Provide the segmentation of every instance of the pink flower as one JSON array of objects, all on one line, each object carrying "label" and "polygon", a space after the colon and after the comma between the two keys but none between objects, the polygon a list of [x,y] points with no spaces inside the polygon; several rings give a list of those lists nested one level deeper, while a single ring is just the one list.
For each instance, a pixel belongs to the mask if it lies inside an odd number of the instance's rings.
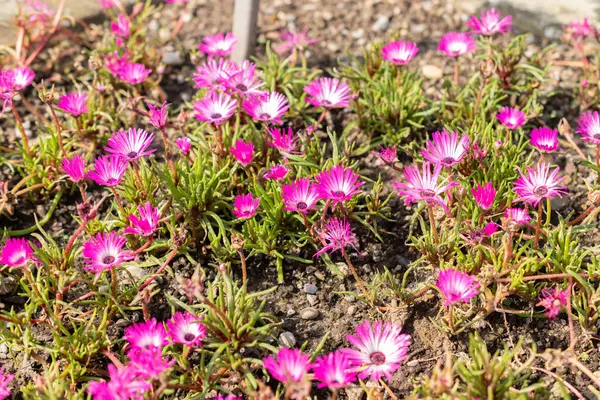
[{"label": "pink flower", "polygon": [[276,181],[283,180],[285,177],[290,171],[285,165],[272,165],[269,170],[269,171],[264,174],[265,179],[272,179]]},{"label": "pink flower", "polygon": [[236,196],[234,200],[234,207],[232,211],[236,218],[241,219],[248,219],[254,216],[259,205],[260,201],[260,197],[256,198],[250,193],[249,194]]},{"label": "pink flower", "polygon": [[130,34],[130,23],[128,18],[126,15],[120,14],[117,19],[117,21],[111,21],[110,27],[114,35],[117,36],[117,45],[122,47],[122,40],[120,39],[125,39],[129,38]]},{"label": "pink flower", "polygon": [[87,103],[88,101],[88,97],[87,93],[83,92],[72,92],[64,95],[60,98],[56,105],[60,109],[70,114],[75,117],[83,114],[89,111]]},{"label": "pink flower", "polygon": [[351,98],[351,94],[350,89],[346,83],[335,78],[320,78],[311,82],[304,88],[304,92],[307,94],[306,101],[316,107],[323,107],[328,109],[335,108],[342,108],[347,107]]},{"label": "pink flower", "polygon": [[119,65],[120,69],[118,72],[118,76],[121,80],[133,85],[139,84],[144,82],[151,73],[152,71],[151,69],[147,69],[144,64],[139,63],[125,62]]},{"label": "pink flower", "polygon": [[317,358],[313,367],[314,380],[320,381],[318,388],[328,387],[331,389],[337,389],[345,387],[356,380],[356,371],[353,363],[346,353],[342,349]]},{"label": "pink flower", "polygon": [[237,140],[234,146],[230,146],[230,152],[239,163],[244,167],[246,167],[252,163],[253,157],[254,146],[252,142],[245,142],[241,140]]},{"label": "pink flower", "polygon": [[288,101],[284,95],[276,92],[267,92],[263,94],[251,96],[243,102],[243,109],[253,120],[269,122],[276,124],[281,124],[282,122],[281,117],[288,111],[289,107]]},{"label": "pink flower", "polygon": [[69,177],[74,183],[78,183],[82,181],[85,177],[85,170],[86,162],[84,158],[79,155],[74,155],[71,159],[67,158],[63,158],[61,166],[63,170]]},{"label": "pink flower", "polygon": [[469,232],[465,233],[465,237],[468,245],[473,246],[477,244],[482,242],[486,237],[491,237],[494,233],[498,231],[499,228],[497,224],[493,222],[489,222],[481,229],[476,230],[472,230]]},{"label": "pink flower", "polygon": [[122,236],[112,231],[108,233],[98,233],[83,244],[82,254],[83,254],[85,264],[84,269],[94,273],[96,281],[101,273],[117,267],[122,263],[133,258],[131,251],[122,249],[126,243],[126,239]]},{"label": "pink flower", "polygon": [[524,124],[526,120],[526,116],[523,112],[516,108],[507,107],[503,107],[497,114],[497,119],[506,127],[510,129],[516,129],[520,127]]},{"label": "pink flower", "polygon": [[154,317],[151,320],[133,324],[125,329],[125,332],[123,337],[129,344],[131,350],[149,350],[155,348],[161,349],[168,344],[167,333],[163,324],[158,322]]},{"label": "pink flower", "polygon": [[129,128],[127,132],[120,130],[114,134],[111,138],[109,138],[104,150],[109,153],[120,157],[128,161],[134,161],[140,158],[153,153],[157,150],[155,149],[148,150],[155,136],[142,129]]},{"label": "pink flower", "polygon": [[112,54],[107,56],[103,66],[114,76],[120,78],[121,71],[125,68],[125,66],[129,64],[128,60],[128,56],[126,52],[121,56],[119,56],[118,52],[114,51]]},{"label": "pink flower", "polygon": [[44,24],[50,21],[53,17],[54,13],[45,2],[41,2],[36,0],[25,0],[24,14],[28,15],[29,22],[34,23],[39,22],[40,24]]},{"label": "pink flower", "polygon": [[315,254],[314,257],[318,257],[325,252],[330,252],[332,253],[338,250],[344,255],[346,246],[352,246],[358,253],[358,250],[355,245],[359,242],[356,236],[351,230],[350,225],[346,219],[340,219],[336,217],[331,217],[324,225],[324,229],[317,234],[323,243],[326,243],[324,247]]},{"label": "pink flower", "polygon": [[32,70],[25,66],[26,67],[17,67],[13,69],[14,73],[14,79],[15,87],[14,85],[15,90],[20,90],[30,85],[34,78],[35,78],[35,74]]},{"label": "pink flower", "polygon": [[160,218],[160,213],[158,208],[153,208],[150,202],[146,202],[143,206],[139,204],[138,209],[141,218],[139,218],[133,214],[129,215],[130,226],[125,227],[124,233],[148,237],[152,236],[157,229]]},{"label": "pink flower", "polygon": [[219,93],[212,91],[200,101],[194,103],[195,114],[196,119],[217,125],[220,125],[231,117],[234,113],[237,107],[237,102],[229,95],[225,93]]},{"label": "pink flower", "polygon": [[260,73],[256,73],[256,66],[249,61],[245,60],[239,68],[226,72],[226,79],[224,82],[225,87],[234,93],[236,93],[242,96],[247,96],[253,94],[258,94],[263,93],[258,89],[265,84],[260,78]]},{"label": "pink flower", "polygon": [[566,177],[558,177],[559,169],[557,166],[551,173],[549,163],[544,162],[536,164],[535,169],[527,166],[527,177],[519,168],[520,178],[514,183],[514,190],[519,196],[517,200],[523,201],[537,207],[538,203],[545,198],[551,198],[557,196],[561,197],[565,192],[564,187],[559,185]]},{"label": "pink flower", "polygon": [[101,156],[96,159],[93,170],[89,171],[86,175],[87,178],[93,180],[98,184],[110,187],[116,186],[120,183],[125,172],[128,166],[128,162],[119,156],[113,155],[109,156]]},{"label": "pink flower", "polygon": [[144,398],[144,393],[152,389],[152,384],[141,379],[135,369],[127,366],[118,368],[112,364],[108,365],[109,381],[91,381],[86,392],[91,395],[93,400],[110,400],[131,399],[140,400]]},{"label": "pink flower", "polygon": [[565,29],[566,32],[571,35],[571,37],[577,40],[583,39],[587,37],[593,31],[589,23],[588,18],[584,18],[583,20],[575,20],[566,26]]},{"label": "pink flower", "polygon": [[215,56],[227,57],[231,55],[234,46],[237,42],[236,37],[231,33],[220,33],[210,36],[206,36],[203,38],[203,42],[198,45],[200,51],[210,57],[217,57]]},{"label": "pink flower", "polygon": [[100,4],[105,11],[106,11],[114,7],[115,7],[115,2],[114,4],[113,0],[99,0]]},{"label": "pink flower", "polygon": [[485,226],[481,231],[481,232],[484,236],[488,237],[492,236],[495,232],[497,232],[499,228],[497,224],[493,222],[490,222],[485,225]]},{"label": "pink flower", "polygon": [[181,138],[177,138],[176,140],[176,144],[180,150],[183,155],[187,155],[189,152],[191,148],[191,141],[189,137],[183,137]]},{"label": "pink flower", "polygon": [[372,381],[377,381],[384,375],[388,380],[392,380],[392,374],[400,368],[400,364],[406,359],[408,349],[411,343],[410,335],[401,334],[401,327],[389,322],[376,321],[372,327],[369,321],[365,321],[360,325],[355,328],[356,335],[346,335],[346,339],[357,349],[343,349],[342,351],[348,356],[355,367],[359,367],[359,378],[364,379],[369,376]]},{"label": "pink flower", "polygon": [[282,198],[284,202],[284,208],[285,210],[298,212],[303,214],[307,214],[309,210],[313,209],[320,197],[316,188],[310,181],[308,178],[300,178],[290,184],[282,186]]},{"label": "pink flower", "polygon": [[383,46],[381,50],[381,57],[385,60],[389,61],[396,65],[404,65],[406,64],[415,57],[419,50],[415,43],[407,41],[399,40],[401,41],[391,42]]},{"label": "pink flower", "polygon": [[170,360],[162,357],[162,348],[151,346],[146,349],[141,349],[135,348],[128,351],[127,356],[131,359],[127,366],[134,370],[140,379],[149,380],[159,379],[175,362],[174,358]]},{"label": "pink flower", "polygon": [[472,51],[476,49],[476,44],[473,38],[466,33],[453,32],[449,32],[442,37],[438,46],[438,50],[443,52],[446,56],[451,57],[456,57],[467,53]]},{"label": "pink flower", "polygon": [[359,175],[351,169],[340,165],[335,165],[328,170],[320,172],[315,178],[317,183],[316,187],[319,194],[320,198],[333,200],[333,205],[345,201],[349,201],[357,194],[362,192],[359,188],[366,183],[363,181],[359,181]]},{"label": "pink flower", "polygon": [[472,189],[472,193],[475,200],[479,207],[485,210],[489,210],[492,206],[494,202],[496,194],[496,189],[493,188],[493,184],[490,182],[488,182],[483,185],[478,185]]},{"label": "pink flower", "polygon": [[504,33],[509,31],[512,24],[512,16],[507,16],[501,19],[500,17],[501,13],[493,8],[481,13],[481,18],[479,19],[473,15],[467,23],[467,26],[473,29],[472,33],[490,36],[496,33]]},{"label": "pink flower", "polygon": [[9,238],[0,251],[0,264],[3,264],[13,268],[19,268],[26,267],[29,262],[33,261],[32,258],[34,251],[30,243],[26,240],[22,238]]},{"label": "pink flower", "polygon": [[446,203],[441,195],[447,192],[453,187],[459,185],[451,181],[449,177],[443,178],[440,182],[440,175],[443,168],[442,164],[436,164],[432,173],[430,163],[425,162],[422,166],[422,171],[419,171],[419,166],[416,164],[406,167],[404,172],[407,183],[394,182],[394,186],[397,190],[399,195],[404,197],[405,204],[409,204],[420,201],[424,201],[430,206],[437,204],[447,209]]},{"label": "pink flower", "polygon": [[225,82],[230,74],[237,72],[237,67],[233,61],[221,58],[217,59],[209,59],[200,66],[196,67],[196,73],[194,73],[193,78],[196,84],[194,88],[208,88],[213,90],[225,88]]},{"label": "pink flower", "polygon": [[561,291],[558,287],[553,289],[543,289],[539,298],[539,302],[537,305],[545,308],[545,312],[548,318],[552,319],[557,317],[561,309],[565,308],[567,304],[568,290]]},{"label": "pink flower", "polygon": [[589,111],[582,114],[578,122],[578,127],[577,132],[582,135],[582,140],[596,145],[600,145],[600,117],[597,111],[593,112]]},{"label": "pink flower", "polygon": [[230,394],[224,396],[220,394],[218,396],[212,399],[213,400],[243,400],[243,398]]},{"label": "pink flower", "polygon": [[553,152],[559,148],[558,136],[558,132],[552,129],[545,127],[537,128],[532,130],[530,140],[531,145],[537,148],[542,151],[549,152]]},{"label": "pink flower", "polygon": [[14,379],[14,375],[10,374],[5,371],[4,367],[0,368],[0,400],[2,400],[6,399],[11,395],[11,391],[8,388],[9,383]]},{"label": "pink flower", "polygon": [[200,323],[202,317],[197,317],[193,314],[187,311],[183,313],[179,312],[174,314],[171,320],[167,321],[168,333],[173,343],[178,343],[183,344],[189,347],[198,347],[207,334],[206,329],[202,323]]},{"label": "pink flower", "polygon": [[267,128],[267,131],[271,137],[271,141],[268,141],[268,145],[275,148],[279,151],[285,154],[293,154],[297,152],[298,146],[299,136],[300,130],[296,134],[291,127],[288,127],[287,132],[285,128],[278,128],[274,127],[272,128]]},{"label": "pink flower", "polygon": [[387,148],[380,146],[380,150],[379,152],[373,151],[372,153],[381,159],[385,163],[389,165],[393,165],[397,160],[397,150],[395,147]]},{"label": "pink flower", "polygon": [[162,129],[166,127],[167,123],[168,114],[167,107],[168,105],[166,101],[159,107],[148,102],[146,103],[149,110],[148,116],[150,124],[154,126],[157,129]]},{"label": "pink flower", "polygon": [[528,223],[531,219],[530,215],[528,214],[527,210],[518,208],[509,208],[504,211],[504,215],[507,220],[514,223],[518,226],[524,225],[524,224]]},{"label": "pink flower", "polygon": [[280,54],[287,53],[289,54],[302,51],[306,48],[311,45],[319,42],[319,39],[310,39],[307,34],[307,28],[305,28],[300,32],[284,31],[280,33],[280,38],[283,42],[274,48],[275,52]]},{"label": "pink flower", "polygon": [[301,382],[313,365],[309,362],[311,355],[303,354],[300,349],[290,349],[283,347],[277,353],[276,359],[270,356],[262,360],[264,367],[272,377],[283,383]]},{"label": "pink flower", "polygon": [[433,141],[427,141],[426,148],[420,152],[424,158],[434,164],[442,164],[446,169],[460,163],[466,155],[469,147],[469,138],[466,134],[459,138],[458,132],[449,132],[444,129],[442,132],[434,132],[432,135]]},{"label": "pink flower", "polygon": [[456,303],[461,302],[467,303],[479,293],[479,283],[475,281],[475,278],[458,270],[450,269],[446,269],[440,271],[436,286],[440,291],[445,299],[444,306],[449,306]]}]

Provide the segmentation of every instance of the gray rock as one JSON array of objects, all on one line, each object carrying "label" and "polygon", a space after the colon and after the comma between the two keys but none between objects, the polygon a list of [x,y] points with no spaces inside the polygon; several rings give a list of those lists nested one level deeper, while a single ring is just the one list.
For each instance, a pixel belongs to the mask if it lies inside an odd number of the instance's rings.
[{"label": "gray rock", "polygon": [[292,316],[296,314],[296,311],[293,309],[288,309],[286,313],[288,317],[289,316]]},{"label": "gray rock", "polygon": [[307,307],[300,311],[300,315],[302,319],[307,320],[312,320],[316,319],[319,315],[319,311],[316,309],[312,307]]},{"label": "gray rock", "polygon": [[352,31],[351,34],[352,38],[357,39],[359,39],[363,37],[364,35],[364,29],[360,28],[359,29]]},{"label": "gray rock", "polygon": [[423,75],[423,76],[429,79],[439,79],[443,76],[443,72],[442,69],[434,65],[426,65],[421,68],[421,71]]},{"label": "gray rock", "polygon": [[183,64],[184,60],[182,55],[180,52],[174,51],[164,52],[162,59],[162,62],[167,65],[179,65]]},{"label": "gray rock", "polygon": [[347,312],[348,315],[352,315],[357,311],[357,307],[354,305],[352,305],[348,307]]},{"label": "gray rock", "polygon": [[296,339],[294,335],[290,332],[287,331],[282,333],[279,337],[279,340],[282,345],[289,348],[293,348],[296,344]]},{"label": "gray rock", "polygon": [[317,286],[312,284],[305,284],[304,287],[304,292],[308,294],[313,294],[314,296],[318,290]]},{"label": "gray rock", "polygon": [[384,15],[380,15],[377,19],[375,23],[371,26],[371,29],[376,32],[381,32],[386,31],[389,27],[390,23],[390,19],[388,16]]},{"label": "gray rock", "polygon": [[308,303],[312,306],[316,305],[319,301],[316,295],[310,294],[308,294],[306,295]]},{"label": "gray rock", "polygon": [[17,280],[12,277],[9,276],[0,278],[0,295],[6,295],[13,292],[13,291],[17,284]]}]

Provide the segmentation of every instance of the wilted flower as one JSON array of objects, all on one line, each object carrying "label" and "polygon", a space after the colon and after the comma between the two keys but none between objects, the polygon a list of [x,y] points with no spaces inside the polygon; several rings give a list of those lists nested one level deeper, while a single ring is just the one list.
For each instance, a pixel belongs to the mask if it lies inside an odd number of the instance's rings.
[{"label": "wilted flower", "polygon": [[317,233],[322,241],[327,244],[313,256],[317,257],[326,252],[330,252],[332,253],[338,250],[344,255],[346,246],[352,246],[358,253],[358,250],[355,245],[359,242],[356,236],[351,230],[351,227],[349,223],[346,219],[340,219],[336,217],[331,217],[324,225],[324,229]]},{"label": "wilted flower", "polygon": [[33,80],[35,76],[34,72],[29,68],[25,66],[20,67],[16,67],[13,69],[14,73],[14,90],[20,90],[30,85]]},{"label": "wilted flower", "polygon": [[560,290],[558,287],[553,289],[543,289],[539,298],[539,302],[537,305],[544,307],[546,315],[550,319],[557,317],[561,309],[567,306],[568,290]]},{"label": "wilted flower", "polygon": [[516,129],[522,126],[526,122],[526,117],[524,113],[518,109],[505,106],[497,114],[497,119],[506,127],[510,129]]},{"label": "wilted flower", "polygon": [[355,367],[359,367],[360,372],[358,376],[361,380],[369,376],[372,381],[377,381],[384,375],[389,381],[392,377],[392,374],[400,368],[400,364],[406,359],[408,349],[411,343],[410,336],[401,333],[401,327],[389,322],[376,321],[372,327],[370,321],[365,321],[355,328],[356,335],[346,335],[346,339],[357,349],[346,349],[342,350],[351,360]]},{"label": "wilted flower", "polygon": [[250,193],[249,194],[236,196],[234,200],[234,207],[232,211],[236,218],[241,219],[247,219],[253,217],[255,214],[260,202],[260,197],[256,198]]},{"label": "wilted flower", "polygon": [[509,208],[504,211],[504,215],[507,220],[514,223],[519,226],[523,225],[529,222],[531,218],[527,211],[528,210],[517,208]]},{"label": "wilted flower", "polygon": [[111,364],[108,367],[109,381],[91,381],[86,392],[91,395],[94,400],[140,399],[142,399],[144,393],[152,388],[152,384],[144,380],[139,377],[137,371],[133,368],[126,366],[118,368]]},{"label": "wilted flower", "polygon": [[468,245],[472,246],[482,242],[485,237],[491,237],[494,233],[498,231],[499,228],[497,224],[493,222],[488,222],[482,229],[472,230],[469,232],[465,233],[465,237]]},{"label": "wilted flower", "polygon": [[254,146],[252,142],[245,142],[241,140],[237,140],[234,146],[230,146],[230,152],[239,163],[244,167],[246,167],[252,163],[253,157]]},{"label": "wilted flower", "polygon": [[102,272],[110,270],[119,266],[120,264],[133,258],[131,251],[122,248],[126,245],[126,239],[122,236],[112,231],[108,233],[98,233],[83,244],[82,254],[83,254],[85,264],[84,269],[95,274],[95,280],[99,277]]},{"label": "wilted flower", "polygon": [[237,67],[234,62],[223,58],[219,58],[217,59],[209,59],[201,65],[196,68],[196,72],[194,73],[193,78],[196,84],[195,88],[223,89],[225,88],[225,82],[230,74],[237,72]]},{"label": "wilted flower", "polygon": [[200,101],[194,102],[195,118],[201,121],[205,121],[217,125],[221,124],[230,118],[234,113],[237,107],[237,103],[236,100],[226,93],[221,93],[212,91]]},{"label": "wilted flower", "polygon": [[243,110],[255,121],[263,121],[278,124],[282,123],[281,117],[288,111],[289,105],[285,95],[275,92],[266,92],[266,93],[251,96],[243,102]]},{"label": "wilted flower", "polygon": [[272,179],[276,181],[283,180],[290,170],[284,165],[272,165],[269,170],[269,171],[264,174],[265,179]]},{"label": "wilted flower", "polygon": [[34,251],[30,243],[26,240],[22,238],[9,238],[1,249],[0,252],[0,264],[6,265],[13,268],[21,268],[26,266],[32,259]]},{"label": "wilted flower", "polygon": [[469,147],[469,138],[466,134],[459,138],[458,132],[449,132],[444,129],[442,132],[434,132],[432,135],[433,141],[428,140],[425,149],[421,151],[422,156],[427,160],[434,164],[440,164],[447,168],[460,163],[466,155]]},{"label": "wilted flower", "polygon": [[82,156],[78,155],[74,155],[71,159],[67,158],[63,158],[61,166],[63,170],[69,177],[73,182],[78,183],[82,181],[85,177],[85,171],[86,161]]},{"label": "wilted flower", "polygon": [[319,39],[309,39],[307,32],[307,28],[304,28],[301,32],[284,31],[280,33],[280,38],[283,42],[274,48],[274,51],[281,54],[284,53],[292,53],[296,51],[302,51],[306,48],[311,45],[319,42]]},{"label": "wilted flower", "polygon": [[171,320],[167,321],[168,334],[173,342],[183,344],[192,347],[200,346],[201,342],[207,335],[205,326],[200,322],[202,317],[198,317],[189,312],[185,311],[184,313],[178,312],[174,314]]},{"label": "wilted flower", "polygon": [[600,116],[597,111],[593,112],[589,111],[582,114],[578,122],[578,127],[577,131],[582,135],[582,140],[596,145],[600,145]]},{"label": "wilted flower", "polygon": [[61,96],[59,100],[56,105],[58,108],[76,117],[89,111],[87,103],[88,101],[88,97],[87,93],[83,92],[72,92]]},{"label": "wilted flower", "polygon": [[472,189],[472,193],[478,206],[485,210],[487,210],[491,208],[494,202],[496,193],[496,189],[493,188],[493,184],[490,182],[488,182],[483,185],[478,185]]},{"label": "wilted flower", "polygon": [[352,361],[344,351],[339,350],[317,358],[313,367],[314,380],[320,381],[318,388],[328,387],[331,389],[337,389],[345,387],[356,380],[356,369]]},{"label": "wilted flower", "polygon": [[284,202],[284,208],[285,210],[298,212],[304,214],[313,209],[320,197],[316,188],[310,181],[308,178],[300,178],[291,183],[282,187],[282,198]]},{"label": "wilted flower", "polygon": [[16,87],[15,78],[15,72],[11,69],[8,70],[0,71],[0,99],[2,102],[2,109],[0,113],[0,117],[3,115],[7,106],[12,104],[12,99],[15,93],[15,85]]},{"label": "wilted flower", "polygon": [[123,45],[122,39],[127,39],[130,35],[130,23],[128,18],[126,15],[120,14],[117,19],[117,21],[111,21],[110,27],[113,33],[117,38],[116,42],[119,47]]},{"label": "wilted flower", "polygon": [[564,187],[559,185],[566,177],[559,177],[559,168],[557,167],[550,173],[550,163],[543,162],[536,164],[535,168],[527,167],[527,176],[519,169],[520,178],[514,183],[514,189],[519,196],[517,200],[523,201],[536,206],[539,202],[545,198],[551,198],[557,196],[562,197],[561,195],[565,192]]},{"label": "wilted flower", "polygon": [[582,20],[577,20],[573,21],[565,27],[565,31],[573,38],[577,40],[583,39],[587,37],[593,31],[590,25],[587,17]]},{"label": "wilted flower", "polygon": [[265,368],[272,377],[283,383],[299,382],[302,381],[312,366],[310,362],[310,355],[301,353],[303,352],[299,349],[291,349],[283,347],[277,352],[276,359],[270,356],[262,360]]},{"label": "wilted flower", "polygon": [[144,82],[151,73],[152,71],[151,69],[147,69],[144,64],[139,63],[125,62],[120,65],[120,69],[118,73],[118,77],[122,80],[130,84],[134,85],[139,84]]},{"label": "wilted flower", "polygon": [[127,132],[120,130],[114,134],[111,138],[109,138],[104,150],[109,153],[120,157],[128,161],[134,161],[144,156],[151,154],[157,150],[155,149],[148,149],[154,139],[154,135],[142,129],[129,128]]},{"label": "wilted flower", "polygon": [[359,181],[359,175],[351,169],[340,165],[335,165],[328,170],[320,172],[315,178],[317,183],[316,187],[320,197],[324,199],[330,199],[335,204],[350,200],[357,194],[361,193],[360,187],[366,183],[363,181]]},{"label": "wilted flower", "polygon": [[275,148],[279,151],[286,154],[294,154],[298,148],[298,137],[300,130],[296,134],[291,127],[286,128],[280,128],[274,127],[272,128],[267,128],[267,131],[272,140],[268,141],[268,145]]},{"label": "wilted flower", "polygon": [[112,54],[107,56],[103,65],[112,75],[116,77],[120,77],[121,72],[127,64],[129,64],[128,58],[128,54],[126,52],[121,56],[119,56],[118,52],[114,51]]},{"label": "wilted flower", "polygon": [[479,19],[473,15],[467,23],[467,26],[473,29],[473,33],[490,36],[496,33],[504,33],[509,31],[512,24],[512,16],[507,16],[501,19],[500,17],[501,13],[493,8],[481,13],[481,18]]},{"label": "wilted flower", "polygon": [[311,82],[304,88],[304,92],[307,94],[306,99],[307,102],[316,107],[323,107],[328,109],[333,108],[342,108],[347,107],[351,98],[351,94],[350,89],[346,83],[335,78],[320,78]]},{"label": "wilted flower", "polygon": [[559,148],[558,136],[558,132],[552,129],[545,127],[537,128],[532,130],[530,140],[531,145],[537,148],[542,151],[549,152],[553,152]]},{"label": "wilted flower", "polygon": [[440,291],[445,299],[444,306],[449,306],[455,303],[462,302],[468,303],[469,301],[479,293],[479,284],[474,277],[467,274],[461,271],[452,269],[446,269],[440,271],[436,286]]},{"label": "wilted flower", "polygon": [[168,104],[166,101],[159,107],[148,102],[146,103],[149,110],[148,116],[150,124],[154,126],[157,129],[162,129],[166,127],[167,123],[168,113],[167,108]]},{"label": "wilted flower", "polygon": [[115,155],[109,156],[101,156],[96,159],[93,169],[86,174],[86,177],[94,181],[98,184],[110,187],[114,187],[120,183],[128,165],[127,161],[119,156]]},{"label": "wilted flower", "polygon": [[379,152],[373,151],[372,153],[378,157],[382,160],[387,164],[392,165],[397,161],[397,149],[394,147],[387,148],[382,146],[380,146],[380,150]]},{"label": "wilted flower", "polygon": [[401,40],[401,41],[390,42],[382,47],[381,52],[381,57],[385,60],[389,61],[397,65],[404,65],[406,64],[415,57],[419,50],[415,43]]},{"label": "wilted flower", "polygon": [[180,150],[182,154],[187,155],[189,152],[191,148],[191,139],[188,137],[183,137],[181,138],[177,138],[176,140],[176,144]]},{"label": "wilted flower", "polygon": [[456,57],[467,53],[476,49],[476,44],[473,38],[466,33],[453,32],[449,32],[442,37],[438,46],[438,50],[443,52],[446,56],[451,57]]},{"label": "wilted flower", "polygon": [[130,226],[125,227],[124,233],[148,237],[152,236],[157,229],[160,218],[160,213],[158,208],[153,208],[150,202],[147,202],[143,205],[139,205],[138,209],[140,216],[139,218],[133,214],[129,215]]},{"label": "wilted flower", "polygon": [[205,36],[202,40],[204,41],[198,45],[199,50],[210,57],[215,57],[217,56],[226,57],[230,56],[237,41],[236,37],[231,33],[220,33],[210,36]]},{"label": "wilted flower", "polygon": [[249,61],[245,60],[239,68],[224,72],[226,76],[226,80],[223,82],[226,88],[235,93],[245,96],[262,93],[259,88],[265,84],[260,78],[260,73],[256,73],[256,66]]},{"label": "wilted flower", "polygon": [[430,163],[424,162],[422,166],[421,172],[417,163],[407,167],[404,172],[407,183],[398,182],[394,182],[394,186],[397,190],[399,195],[404,197],[405,204],[409,204],[420,201],[424,201],[430,206],[437,204],[447,209],[446,203],[441,196],[453,187],[459,185],[455,182],[451,182],[450,177],[443,178],[440,182],[440,175],[443,168],[442,164],[436,164],[432,173]]},{"label": "wilted flower", "polygon": [[131,349],[136,350],[148,350],[154,348],[162,348],[168,344],[167,333],[163,324],[158,322],[154,317],[150,320],[133,324],[125,329],[123,338],[128,342]]}]

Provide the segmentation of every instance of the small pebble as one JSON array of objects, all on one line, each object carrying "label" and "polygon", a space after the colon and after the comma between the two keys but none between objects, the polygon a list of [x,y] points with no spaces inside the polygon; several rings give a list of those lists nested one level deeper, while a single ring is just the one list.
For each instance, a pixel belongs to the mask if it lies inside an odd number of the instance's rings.
[{"label": "small pebble", "polygon": [[307,307],[300,311],[300,315],[302,319],[307,320],[312,320],[316,319],[319,315],[319,311],[316,309],[312,307]]},{"label": "small pebble", "polygon": [[308,303],[312,306],[316,305],[318,302],[317,296],[316,295],[308,294],[306,295]]},{"label": "small pebble", "polygon": [[286,313],[288,317],[289,316],[292,316],[296,314],[296,311],[293,309],[288,309]]},{"label": "small pebble", "polygon": [[376,32],[380,32],[385,31],[387,30],[390,24],[390,19],[388,16],[384,15],[380,15],[375,22],[371,27],[372,30]]},{"label": "small pebble", "polygon": [[314,295],[318,290],[317,286],[312,284],[305,284],[304,287],[304,291],[305,293]]},{"label": "small pebble", "polygon": [[296,339],[294,335],[290,332],[286,331],[287,332],[283,332],[279,337],[279,340],[282,345],[289,348],[293,348],[296,344]]},{"label": "small pebble", "polygon": [[354,305],[352,305],[348,307],[347,312],[348,315],[352,315],[357,311],[357,307]]},{"label": "small pebble", "polygon": [[418,365],[419,363],[419,361],[417,360],[412,360],[406,363],[408,364],[405,364],[409,367],[413,367]]}]

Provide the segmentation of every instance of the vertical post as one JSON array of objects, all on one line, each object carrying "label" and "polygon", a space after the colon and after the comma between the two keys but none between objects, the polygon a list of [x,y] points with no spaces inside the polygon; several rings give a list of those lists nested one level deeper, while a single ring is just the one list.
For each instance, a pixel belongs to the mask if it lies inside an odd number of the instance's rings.
[{"label": "vertical post", "polygon": [[259,4],[259,0],[235,0],[233,20],[233,28],[232,30],[238,41],[232,54],[232,60],[239,63],[249,58],[252,54],[256,43],[257,27],[257,23]]}]

